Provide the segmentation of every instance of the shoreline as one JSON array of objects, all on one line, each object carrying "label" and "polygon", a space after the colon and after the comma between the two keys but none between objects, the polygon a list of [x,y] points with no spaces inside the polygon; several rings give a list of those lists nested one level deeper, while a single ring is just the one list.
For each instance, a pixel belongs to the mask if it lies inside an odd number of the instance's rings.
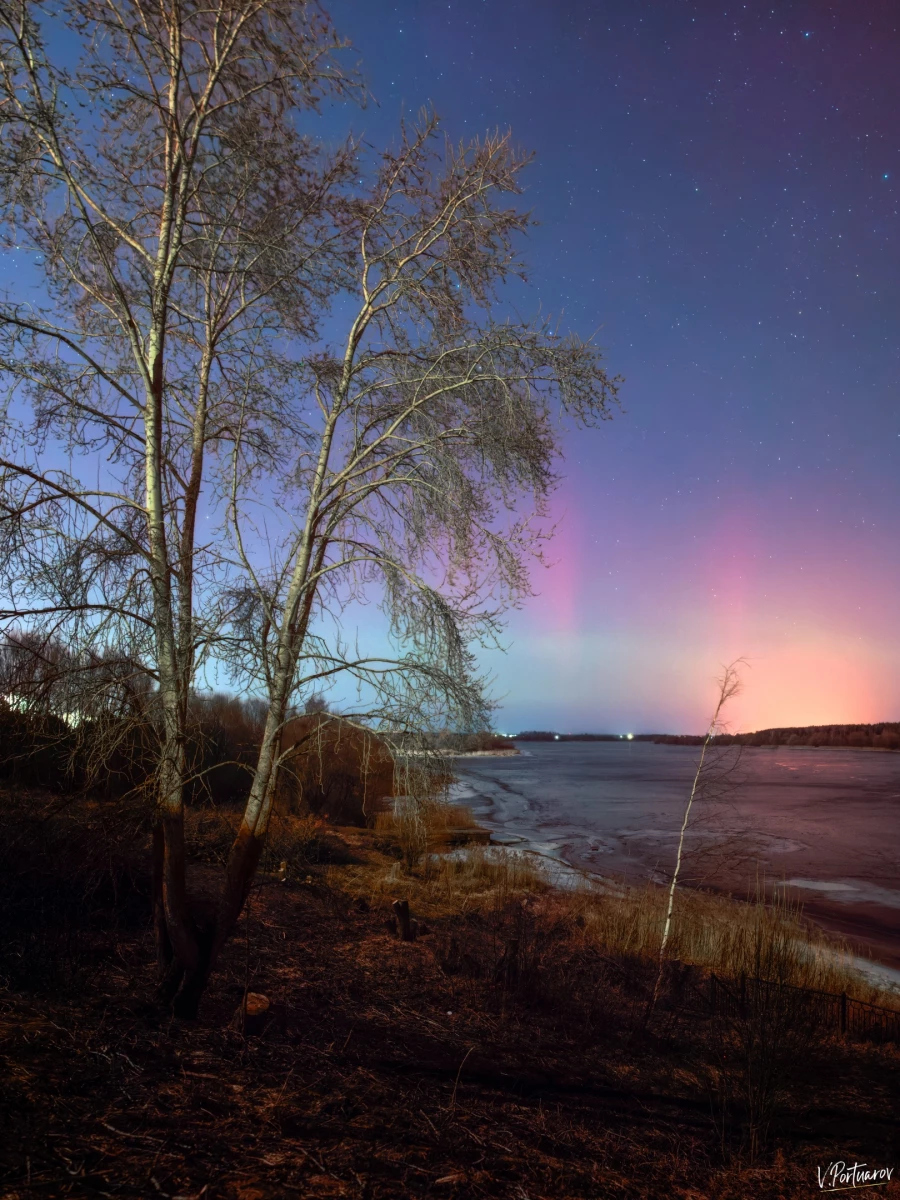
[{"label": "shoreline", "polygon": [[[814,926],[830,942],[838,938],[844,941],[829,947],[833,961],[846,963],[865,982],[894,997],[900,1006],[900,949],[894,948],[891,942],[871,935],[881,923],[848,920],[842,925],[837,919],[829,920],[829,911],[820,909],[814,903],[801,906],[798,916],[801,923]],[[540,860],[539,866],[544,873],[546,885],[551,893],[564,894],[584,883],[608,896],[621,898],[629,892],[640,892],[641,885],[602,874],[569,861],[560,854],[526,845],[526,838],[495,841],[492,834],[486,848],[512,852]],[[683,883],[675,892],[712,895],[736,905],[750,904],[751,900],[725,888],[699,888]],[[448,857],[464,858],[471,846],[461,845],[448,852]],[[650,880],[645,880],[655,888],[664,889],[666,885]],[[773,898],[766,896],[764,903],[771,907]],[[861,936],[869,945],[861,944]]]},{"label": "shoreline", "polygon": [[441,749],[417,750],[407,750],[402,752],[402,757],[425,757],[437,759],[476,758],[505,758],[519,756],[522,752],[514,748],[509,749],[478,751],[457,751]]},{"label": "shoreline", "polygon": [[481,751],[452,751],[446,752],[446,757],[457,758],[511,757],[520,756],[521,750],[515,748]]},{"label": "shoreline", "polygon": [[[870,914],[857,918],[849,917],[842,919],[830,909],[812,902],[802,904],[799,913],[800,920],[813,926],[830,940],[840,938],[845,944],[833,946],[833,954],[836,961],[849,959],[852,969],[870,983],[900,998],[900,945],[891,940],[889,930],[885,937],[882,923]],[[525,854],[552,865],[555,869],[546,882],[551,891],[564,892],[582,882],[595,886],[608,895],[620,896],[629,890],[640,891],[641,885],[578,866],[561,855],[525,844],[527,839],[496,841],[491,834],[489,848]],[[726,888],[700,888],[681,883],[676,890],[700,895],[712,894],[738,905],[750,903],[748,899]],[[643,884],[662,889],[667,886],[648,878]],[[459,847],[455,853],[467,853],[467,847]],[[773,898],[766,896],[765,904],[771,906]]]},{"label": "shoreline", "polygon": [[[801,917],[829,937],[843,939],[858,972],[865,978],[900,995],[900,934],[895,933],[872,911],[855,912],[843,910],[818,898],[794,895],[800,905]],[[615,895],[625,889],[636,889],[649,883],[657,887],[667,886],[648,876],[640,881],[582,866],[568,856],[566,844],[552,841],[540,842],[527,835],[513,832],[508,823],[498,821],[494,824],[497,805],[492,796],[481,794],[475,812],[471,796],[452,800],[470,811],[475,822],[489,834],[488,846],[526,854],[547,864],[548,882],[552,888],[562,890],[583,880]],[[683,883],[679,888],[701,894],[708,891],[740,904],[747,901],[736,888],[723,887],[699,888]],[[469,785],[456,778],[453,786],[469,789]]]}]

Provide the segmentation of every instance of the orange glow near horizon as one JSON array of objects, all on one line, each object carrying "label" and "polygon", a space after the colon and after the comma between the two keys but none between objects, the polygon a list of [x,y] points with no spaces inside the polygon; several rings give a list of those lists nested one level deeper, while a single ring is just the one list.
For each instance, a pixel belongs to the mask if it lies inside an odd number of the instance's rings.
[{"label": "orange glow near horizon", "polygon": [[[742,688],[722,716],[734,733],[776,728],[900,721],[900,647],[887,624],[885,600],[897,583],[889,560],[853,559],[859,544],[808,540],[786,561],[746,497],[705,526],[688,556],[673,556],[665,537],[637,539],[627,533],[627,523],[595,542],[588,519],[565,487],[556,510],[557,532],[546,551],[551,568],[533,573],[537,594],[511,623],[511,655],[500,667],[497,691],[511,722],[522,728],[561,728],[600,732],[636,728],[644,732],[699,733],[705,729],[716,700],[715,679],[724,664],[743,657]],[[591,546],[603,544],[603,554],[593,557]]]},{"label": "orange glow near horizon", "polygon": [[837,724],[863,724],[900,719],[897,707],[897,665],[871,623],[867,626],[859,619],[857,581],[849,574],[835,579],[833,548],[804,546],[802,577],[798,569],[785,578],[783,565],[773,572],[765,543],[748,503],[720,519],[711,541],[719,551],[703,565],[710,592],[718,597],[709,614],[706,643],[730,648],[732,657],[745,657],[748,665],[741,670],[742,688],[724,715],[731,730],[747,732],[761,729]]},{"label": "orange glow near horizon", "polygon": [[816,639],[785,647],[768,655],[750,660],[748,668],[742,671],[743,690],[733,700],[724,716],[729,727],[736,732],[770,728],[835,724],[872,723],[897,718],[888,689],[883,664],[880,672],[871,645],[844,646]]}]

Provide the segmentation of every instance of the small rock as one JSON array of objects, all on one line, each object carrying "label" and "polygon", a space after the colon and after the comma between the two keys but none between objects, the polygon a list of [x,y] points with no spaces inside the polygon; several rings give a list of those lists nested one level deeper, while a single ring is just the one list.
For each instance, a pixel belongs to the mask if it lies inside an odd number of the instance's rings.
[{"label": "small rock", "polygon": [[265,1025],[266,1017],[271,1007],[269,999],[265,995],[257,993],[247,993],[245,1004],[239,1005],[234,1015],[232,1023],[235,1028],[246,1036],[261,1033]]}]

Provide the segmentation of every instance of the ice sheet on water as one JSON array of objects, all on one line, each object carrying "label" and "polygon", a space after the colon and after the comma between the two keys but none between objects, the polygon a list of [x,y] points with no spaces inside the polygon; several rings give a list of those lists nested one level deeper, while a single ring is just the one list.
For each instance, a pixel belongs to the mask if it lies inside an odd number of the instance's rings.
[{"label": "ice sheet on water", "polygon": [[870,882],[858,880],[817,880],[801,878],[792,878],[780,882],[776,886],[819,891],[825,894],[830,898],[844,903],[857,904],[872,904],[892,908],[900,908],[900,891],[886,888]]}]

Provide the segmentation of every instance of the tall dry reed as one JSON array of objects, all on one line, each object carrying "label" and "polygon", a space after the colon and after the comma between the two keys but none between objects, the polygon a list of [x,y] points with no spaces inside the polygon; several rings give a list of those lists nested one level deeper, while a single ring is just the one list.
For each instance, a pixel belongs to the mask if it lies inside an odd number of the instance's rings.
[{"label": "tall dry reed", "polygon": [[[712,971],[725,978],[738,979],[742,974],[829,992],[848,991],[861,1000],[877,999],[877,991],[853,968],[853,957],[844,943],[823,933],[804,919],[801,907],[779,891],[769,900],[762,886],[748,902],[702,892],[683,890],[669,930],[668,956]],[[611,953],[657,959],[669,901],[664,889],[649,884],[641,888],[622,888],[604,895],[587,889],[573,895],[570,902],[584,920],[585,935]]]}]

